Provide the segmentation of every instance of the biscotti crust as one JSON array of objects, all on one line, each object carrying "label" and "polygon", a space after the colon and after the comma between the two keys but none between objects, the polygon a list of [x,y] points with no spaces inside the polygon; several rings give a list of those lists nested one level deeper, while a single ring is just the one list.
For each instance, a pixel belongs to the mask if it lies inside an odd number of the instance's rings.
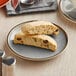
[{"label": "biscotti crust", "polygon": [[27,36],[22,33],[19,33],[15,35],[14,40],[14,44],[19,44],[30,45],[43,48],[49,49],[53,51],[55,51],[57,48],[57,44],[55,40],[51,37],[46,35],[37,35],[31,36]]},{"label": "biscotti crust", "polygon": [[60,32],[59,31],[58,27],[51,23],[52,22],[44,21],[34,21],[36,22],[32,22],[26,23],[22,25],[21,26],[21,31],[26,35],[32,35],[30,34],[38,35],[42,34],[53,35],[53,34],[56,35]]}]

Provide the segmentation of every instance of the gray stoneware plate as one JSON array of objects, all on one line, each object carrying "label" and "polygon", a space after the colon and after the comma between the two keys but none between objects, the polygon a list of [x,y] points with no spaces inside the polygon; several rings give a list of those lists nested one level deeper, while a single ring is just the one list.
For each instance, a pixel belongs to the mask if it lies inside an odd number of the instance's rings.
[{"label": "gray stoneware plate", "polygon": [[59,15],[62,15],[66,20],[76,24],[76,19],[75,19],[71,17],[66,13],[64,11],[62,5],[62,0],[60,0],[58,8],[59,8]]},{"label": "gray stoneware plate", "polygon": [[[26,22],[19,24],[10,30],[10,31],[7,37],[7,43],[12,52],[21,58],[34,61],[43,61],[48,60],[58,55],[59,54],[65,49],[68,42],[68,38],[66,33],[62,28],[57,25],[55,26],[58,26],[60,31],[59,35],[55,36],[51,36],[57,41],[58,46],[57,50],[54,52],[53,52],[49,50],[39,48],[31,46],[21,45],[17,44],[19,45],[13,43],[13,40],[16,33],[20,31],[21,25],[21,24],[28,23]],[[29,20],[28,22],[30,22]]]}]

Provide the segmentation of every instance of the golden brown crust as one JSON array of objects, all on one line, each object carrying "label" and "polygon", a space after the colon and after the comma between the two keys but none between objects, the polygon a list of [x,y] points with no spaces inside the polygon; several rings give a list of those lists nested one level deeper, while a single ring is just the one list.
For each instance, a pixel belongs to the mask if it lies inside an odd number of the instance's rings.
[{"label": "golden brown crust", "polygon": [[49,49],[53,51],[55,51],[57,48],[57,44],[55,40],[51,37],[46,35],[37,35],[31,36],[27,36],[22,33],[17,33],[19,34],[16,34],[14,38],[14,42],[15,44],[19,44],[30,45],[43,48]]},{"label": "golden brown crust", "polygon": [[[22,25],[21,30],[25,35],[35,35],[33,34],[37,35],[44,34],[51,35],[55,34],[56,36],[59,32],[59,31],[58,27],[51,23],[52,22],[44,21],[36,21],[34,22],[26,23]],[[57,29],[57,33],[56,31]]]}]

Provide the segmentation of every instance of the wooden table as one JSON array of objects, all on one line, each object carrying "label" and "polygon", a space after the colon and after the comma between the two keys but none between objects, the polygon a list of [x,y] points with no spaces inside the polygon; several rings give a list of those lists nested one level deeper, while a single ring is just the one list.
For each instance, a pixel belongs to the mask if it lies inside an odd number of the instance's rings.
[{"label": "wooden table", "polygon": [[[9,73],[9,71],[7,71],[9,75],[9,76],[11,75],[12,76],[76,76],[76,62],[75,57],[76,59],[76,33],[75,35],[76,31],[76,27],[75,23],[74,25],[69,22],[66,23],[58,14],[57,16],[57,12],[40,13],[36,14],[26,14],[18,16],[14,16],[10,17],[6,16],[4,12],[6,12],[2,9],[0,9],[0,48],[4,50],[5,50],[7,55],[10,56],[10,55],[16,57],[17,61],[14,72],[10,74]],[[34,62],[21,59],[17,57],[17,56],[10,52],[8,47],[6,43],[6,41],[7,35],[11,28],[18,24],[24,22],[24,21],[28,21],[31,20],[47,20],[55,23],[62,27],[67,33],[68,34],[68,38],[69,40],[68,45],[64,51],[57,57],[51,60],[43,62]]]}]

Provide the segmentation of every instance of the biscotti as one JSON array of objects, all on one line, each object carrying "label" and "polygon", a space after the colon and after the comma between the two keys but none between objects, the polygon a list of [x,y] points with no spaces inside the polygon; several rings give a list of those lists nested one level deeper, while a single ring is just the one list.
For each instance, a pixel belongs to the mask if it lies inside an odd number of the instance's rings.
[{"label": "biscotti", "polygon": [[41,34],[54,35],[52,34],[56,35],[60,32],[59,31],[58,27],[51,23],[52,22],[44,21],[35,21],[33,22],[25,23],[21,25],[21,31],[26,35],[41,35]]},{"label": "biscotti", "polygon": [[20,33],[16,34],[14,38],[14,44],[19,44],[30,45],[43,48],[50,49],[51,51],[55,51],[57,48],[57,44],[55,40],[51,37],[46,35],[40,35],[28,36],[24,35],[21,31]]}]

